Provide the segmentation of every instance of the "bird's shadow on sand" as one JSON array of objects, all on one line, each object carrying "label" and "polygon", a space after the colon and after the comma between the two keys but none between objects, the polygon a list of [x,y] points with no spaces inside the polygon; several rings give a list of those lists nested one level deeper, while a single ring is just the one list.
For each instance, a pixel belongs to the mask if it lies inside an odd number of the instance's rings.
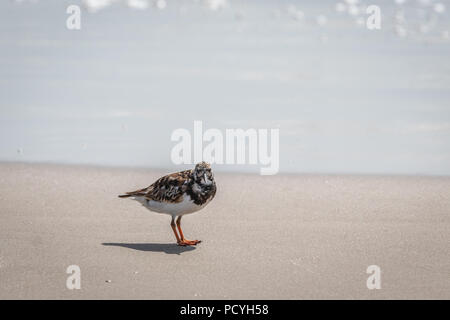
[{"label": "bird's shadow on sand", "polygon": [[184,252],[191,251],[197,249],[193,246],[180,246],[176,244],[164,243],[102,243],[102,245],[107,246],[112,246],[123,247],[140,251],[163,252],[167,254],[180,254]]}]

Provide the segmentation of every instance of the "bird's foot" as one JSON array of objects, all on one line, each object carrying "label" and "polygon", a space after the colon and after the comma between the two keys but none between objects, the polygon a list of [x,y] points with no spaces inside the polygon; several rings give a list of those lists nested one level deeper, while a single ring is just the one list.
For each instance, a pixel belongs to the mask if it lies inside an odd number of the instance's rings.
[{"label": "bird's foot", "polygon": [[189,240],[183,239],[185,240],[180,240],[178,243],[179,246],[185,246],[196,245],[202,241],[200,240]]}]

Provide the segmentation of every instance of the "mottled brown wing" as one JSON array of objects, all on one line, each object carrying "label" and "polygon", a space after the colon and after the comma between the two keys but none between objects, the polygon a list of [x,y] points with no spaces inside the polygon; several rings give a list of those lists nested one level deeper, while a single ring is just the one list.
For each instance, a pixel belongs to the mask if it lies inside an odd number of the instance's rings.
[{"label": "mottled brown wing", "polygon": [[184,171],[167,175],[159,179],[146,189],[145,197],[150,200],[158,201],[163,202],[180,202],[184,199],[182,196],[187,189],[190,182],[191,176],[191,170]]}]

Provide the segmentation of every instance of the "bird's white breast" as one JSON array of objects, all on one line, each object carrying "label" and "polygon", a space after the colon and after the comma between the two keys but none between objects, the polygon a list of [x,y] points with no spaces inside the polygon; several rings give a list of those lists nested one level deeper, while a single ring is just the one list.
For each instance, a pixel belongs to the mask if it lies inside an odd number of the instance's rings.
[{"label": "bird's white breast", "polygon": [[189,195],[185,194],[182,201],[177,203],[169,202],[160,202],[152,200],[146,201],[143,202],[143,205],[152,211],[160,213],[168,214],[174,216],[178,216],[195,212],[203,208],[207,203],[200,205],[195,204],[191,199]]}]

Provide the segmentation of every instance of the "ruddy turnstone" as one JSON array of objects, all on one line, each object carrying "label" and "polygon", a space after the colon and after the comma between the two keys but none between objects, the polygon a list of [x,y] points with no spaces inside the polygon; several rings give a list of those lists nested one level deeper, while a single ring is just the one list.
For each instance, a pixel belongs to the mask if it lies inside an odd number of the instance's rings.
[{"label": "ruddy turnstone", "polygon": [[[198,211],[203,208],[214,198],[216,191],[216,186],[210,165],[205,162],[199,162],[192,171],[192,169],[170,174],[162,177],[146,188],[130,192],[118,196],[122,198],[131,197],[139,202],[148,209],[155,212],[172,215],[171,226],[176,238],[178,245],[184,246],[189,245],[195,245],[201,242],[200,240],[189,240],[185,239],[181,228],[181,219],[183,215],[192,213]],[[179,236],[177,232],[178,227]]]}]

